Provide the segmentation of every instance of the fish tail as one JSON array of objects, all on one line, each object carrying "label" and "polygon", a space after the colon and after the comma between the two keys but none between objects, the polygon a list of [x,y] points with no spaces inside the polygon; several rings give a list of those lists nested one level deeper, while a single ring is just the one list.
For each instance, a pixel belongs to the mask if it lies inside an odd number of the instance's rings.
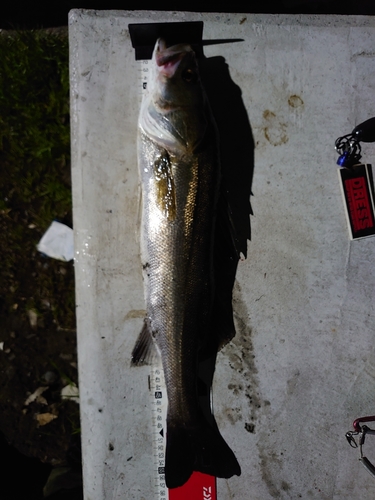
[{"label": "fish tail", "polygon": [[238,477],[241,473],[241,468],[233,452],[222,436],[213,417],[212,418],[212,425],[208,424],[205,420],[203,424],[199,429],[196,436],[193,440],[195,444],[196,454],[196,460],[194,465],[194,469],[203,473],[222,478],[229,478],[236,474]]},{"label": "fish tail", "polygon": [[183,485],[189,478],[194,470],[217,477],[222,478],[229,478],[235,475],[241,475],[241,468],[233,452],[223,438],[218,429],[215,421],[213,425],[208,424],[204,419],[198,427],[191,429],[167,425],[167,433],[166,466],[165,470],[166,484],[168,488],[174,488]]}]

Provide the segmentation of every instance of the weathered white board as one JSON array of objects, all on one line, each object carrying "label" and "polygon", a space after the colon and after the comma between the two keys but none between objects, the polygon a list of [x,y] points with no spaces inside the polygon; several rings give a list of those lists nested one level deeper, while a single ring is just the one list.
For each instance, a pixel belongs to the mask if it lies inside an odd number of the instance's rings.
[{"label": "weathered white board", "polygon": [[[169,13],[159,12],[73,11],[70,18],[72,153],[78,343],[85,500],[133,499],[150,500],[154,498],[150,397],[148,385],[149,367],[130,369],[130,354],[145,314],[137,232],[139,221],[138,177],[136,159],[136,128],[139,105],[138,72],[128,30],[128,23],[204,20],[204,39],[243,38],[243,43],[205,47],[206,58],[223,56],[233,82],[240,88],[255,142],[252,235],[247,261],[240,261],[234,295],[238,336],[219,354],[214,389],[214,406],[218,425],[242,465],[242,476],[218,481],[219,500],[315,499],[346,500],[375,498],[375,481],[359,463],[357,451],[350,448],[344,437],[354,418],[375,413],[375,354],[374,350],[375,238],[349,241],[336,169],[335,138],[350,132],[357,124],[375,115],[375,19],[366,17]],[[363,144],[363,159],[371,164],[375,158],[375,147]],[[367,456],[375,460],[375,437],[368,436],[365,449]]]}]

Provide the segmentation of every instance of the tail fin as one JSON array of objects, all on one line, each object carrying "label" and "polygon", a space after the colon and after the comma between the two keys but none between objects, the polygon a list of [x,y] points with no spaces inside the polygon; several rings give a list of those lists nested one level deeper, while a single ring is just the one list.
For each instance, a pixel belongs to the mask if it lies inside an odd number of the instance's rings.
[{"label": "tail fin", "polygon": [[174,488],[183,485],[189,478],[194,470],[214,476],[222,478],[229,478],[234,475],[241,475],[241,469],[234,454],[221,435],[215,422],[212,427],[204,420],[199,427],[191,429],[169,425],[167,423],[167,433],[166,466],[165,470],[166,484],[168,488]]}]

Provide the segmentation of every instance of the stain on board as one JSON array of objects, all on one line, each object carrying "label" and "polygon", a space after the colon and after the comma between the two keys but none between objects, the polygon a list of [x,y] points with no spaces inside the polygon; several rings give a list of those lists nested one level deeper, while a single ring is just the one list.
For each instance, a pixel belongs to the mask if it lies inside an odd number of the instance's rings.
[{"label": "stain on board", "polygon": [[367,58],[371,58],[375,57],[375,53],[372,51],[362,51],[358,53],[356,53],[351,55],[350,60],[352,62],[356,60],[358,58],[366,57]]},{"label": "stain on board", "polygon": [[301,97],[295,94],[292,94],[288,99],[288,103],[291,108],[301,108],[304,106],[304,102]]},{"label": "stain on board", "polygon": [[242,412],[241,408],[237,407],[238,408],[228,408],[225,412],[227,418],[230,423],[234,425],[237,422],[242,420]]},{"label": "stain on board", "polygon": [[275,467],[277,460],[275,460],[270,456],[266,456],[265,454],[262,456],[260,456],[260,462],[262,478],[267,487],[270,494],[273,498],[280,498],[281,494],[279,489],[273,480],[270,471],[269,461],[273,462],[272,466]]},{"label": "stain on board", "polygon": [[255,362],[255,358],[250,325],[246,305],[241,296],[241,289],[239,283],[235,282],[233,293],[234,316],[236,328],[236,335],[232,342],[236,348],[228,352],[229,365],[234,370],[241,375],[241,382],[228,384],[228,389],[232,391],[235,396],[239,396],[240,394],[244,394],[248,403],[249,409],[249,414],[241,416],[247,421],[252,423],[254,432],[256,418],[258,410],[262,406],[259,394],[257,371],[258,372]]},{"label": "stain on board", "polygon": [[138,310],[134,309],[128,312],[125,317],[124,320],[136,318],[144,318],[146,315],[146,310],[142,309]]},{"label": "stain on board", "polygon": [[[265,414],[271,406],[271,401],[261,399],[259,387],[258,371],[256,365],[252,335],[252,331],[249,325],[249,317],[246,304],[242,298],[241,287],[236,280],[233,291],[233,303],[236,334],[230,345],[235,349],[228,349],[229,366],[241,376],[236,381],[228,384],[228,388],[237,398],[244,394],[248,404],[248,412],[244,411],[244,407],[240,408],[234,407],[225,411],[225,415],[228,421],[234,424],[242,422],[242,428],[245,433],[252,435],[258,434],[257,444],[262,478],[271,498],[291,498],[291,485],[285,481],[274,478],[274,470],[280,471],[283,466],[283,452],[279,453],[266,445],[270,429],[264,430],[257,424],[260,410]],[[298,372],[294,376],[298,380]]]},{"label": "stain on board", "polygon": [[291,488],[289,484],[285,481],[282,481],[281,484],[281,489],[284,491],[289,491]]},{"label": "stain on board", "polygon": [[245,426],[245,430],[250,433],[254,433],[255,429],[255,425],[252,423],[250,423],[246,422],[244,428]]},{"label": "stain on board", "polygon": [[263,129],[264,131],[264,135],[268,142],[274,146],[279,146],[288,142],[289,138],[287,134],[287,124],[279,119],[275,113],[270,110],[266,109],[263,113],[263,118],[265,119],[266,123]]},{"label": "stain on board", "polygon": [[260,457],[260,461],[263,481],[264,481],[271,496],[278,499],[282,498],[286,498],[283,493],[287,494],[287,498],[299,498],[302,496],[298,495],[291,497],[290,491],[292,488],[290,484],[287,481],[283,480],[280,483],[273,480],[270,472],[272,469],[276,469],[280,470],[282,466],[282,462],[280,457],[275,453],[269,453]]},{"label": "stain on board", "polygon": [[288,396],[291,396],[294,392],[298,382],[300,373],[298,369],[289,380],[288,378],[287,385],[287,392]]},{"label": "stain on board", "polygon": [[258,434],[257,445],[263,482],[268,490],[270,497],[279,499],[290,495],[291,486],[287,482],[274,479],[273,474],[275,470],[281,471],[283,464],[283,452],[278,453],[266,446],[268,429],[264,431],[257,423],[261,408],[263,414],[270,409],[271,404],[270,400],[263,400],[260,395],[258,373],[254,352],[251,329],[249,325],[249,317],[246,304],[243,300],[239,283],[235,282],[233,293],[234,316],[237,334],[232,341],[236,348],[228,353],[230,367],[242,376],[239,383],[228,383],[228,388],[236,396],[244,394],[248,403],[249,410],[246,415],[242,408],[242,419],[236,420],[237,413],[234,409],[230,414],[226,413],[227,419],[233,423],[241,420],[243,424],[243,430],[248,434]]},{"label": "stain on board", "polygon": [[243,389],[243,388],[242,384],[228,384],[228,388],[229,390],[233,390],[234,395],[238,395]]}]

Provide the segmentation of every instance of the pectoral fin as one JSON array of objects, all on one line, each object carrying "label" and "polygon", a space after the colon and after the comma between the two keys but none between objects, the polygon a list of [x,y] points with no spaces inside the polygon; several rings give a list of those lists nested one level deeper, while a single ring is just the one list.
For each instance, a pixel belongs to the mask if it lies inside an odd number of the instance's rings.
[{"label": "pectoral fin", "polygon": [[151,364],[153,360],[157,355],[157,351],[155,346],[149,321],[146,318],[144,321],[143,327],[136,342],[135,346],[132,352],[132,357],[131,366],[140,366],[144,365]]}]

